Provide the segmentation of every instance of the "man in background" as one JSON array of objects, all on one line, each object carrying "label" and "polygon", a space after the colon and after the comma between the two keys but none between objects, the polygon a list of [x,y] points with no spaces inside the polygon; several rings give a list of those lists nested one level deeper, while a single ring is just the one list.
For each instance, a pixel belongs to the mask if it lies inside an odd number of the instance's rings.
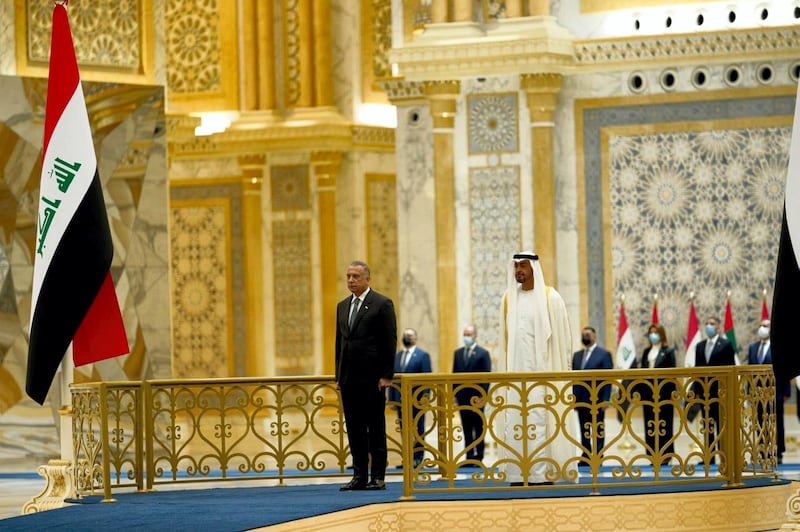
[{"label": "man in background", "polygon": [[[460,416],[466,452],[466,467],[478,467],[484,458],[484,409],[489,383],[455,384],[455,398]],[[488,350],[478,345],[477,340],[477,331],[475,325],[468,325],[463,331],[463,346],[455,350],[454,354],[453,373],[491,372],[491,358]]]}]

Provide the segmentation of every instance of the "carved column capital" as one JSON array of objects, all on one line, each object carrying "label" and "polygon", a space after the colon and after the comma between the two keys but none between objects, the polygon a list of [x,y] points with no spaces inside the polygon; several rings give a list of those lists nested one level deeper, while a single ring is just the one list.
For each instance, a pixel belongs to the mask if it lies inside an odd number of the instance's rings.
[{"label": "carved column capital", "polygon": [[460,82],[453,80],[447,80],[443,81],[431,81],[425,82],[423,91],[429,102],[434,128],[453,128],[456,109],[456,100],[460,92]]},{"label": "carved column capital", "polygon": [[537,123],[544,122],[552,122],[554,113],[557,103],[557,97],[561,90],[563,83],[563,75],[555,73],[538,73],[534,74],[522,74],[520,77],[520,83],[521,87],[526,93],[530,119],[534,128]]}]

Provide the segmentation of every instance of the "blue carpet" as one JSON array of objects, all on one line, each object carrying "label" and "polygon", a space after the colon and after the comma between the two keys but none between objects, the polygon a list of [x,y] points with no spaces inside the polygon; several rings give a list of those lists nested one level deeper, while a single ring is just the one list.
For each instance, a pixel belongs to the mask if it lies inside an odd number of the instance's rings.
[{"label": "blue carpet", "polygon": [[[377,503],[397,502],[402,493],[402,483],[389,482],[385,491],[339,492],[339,484],[322,484],[282,487],[241,487],[198,489],[149,493],[115,493],[116,503],[100,504],[100,497],[85,498],[79,505],[1,520],[0,527],[3,531],[94,530],[158,530],[191,531],[202,530],[225,531],[241,531]],[[493,492],[481,490],[457,493],[425,493],[416,495],[418,500],[491,500],[588,496],[590,488],[558,489],[520,489]],[[712,482],[644,487],[626,486],[626,481],[619,481],[617,487],[601,489],[601,495],[612,495],[698,491],[707,491],[722,488],[722,482]],[[772,478],[746,479],[746,487],[756,487],[776,484]],[[468,480],[458,480],[458,487],[475,486]],[[435,482],[436,487],[445,487],[445,482]],[[780,479],[777,484],[790,482]]]}]

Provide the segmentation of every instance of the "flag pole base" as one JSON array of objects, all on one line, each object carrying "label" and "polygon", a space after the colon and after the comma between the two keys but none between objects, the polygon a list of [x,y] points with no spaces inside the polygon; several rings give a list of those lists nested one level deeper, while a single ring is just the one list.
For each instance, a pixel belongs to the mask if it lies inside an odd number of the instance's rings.
[{"label": "flag pole base", "polygon": [[75,488],[72,462],[67,460],[49,460],[47,465],[38,466],[38,472],[46,481],[46,485],[42,492],[23,505],[22,514],[27,514],[59,508],[70,505],[65,499],[75,498]]}]

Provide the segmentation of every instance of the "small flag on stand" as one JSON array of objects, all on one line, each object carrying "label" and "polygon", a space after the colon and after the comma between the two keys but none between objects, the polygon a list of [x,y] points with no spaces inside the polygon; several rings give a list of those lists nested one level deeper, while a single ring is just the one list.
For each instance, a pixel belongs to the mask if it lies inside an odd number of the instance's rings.
[{"label": "small flag on stand", "polygon": [[636,358],[636,351],[632,333],[629,327],[624,306],[624,296],[620,304],[620,312],[618,330],[618,340],[616,356],[616,367],[619,369],[630,369]]},{"label": "small flag on stand", "polygon": [[657,294],[654,294],[654,299],[652,313],[651,324],[659,324],[658,307],[658,303]]},{"label": "small flag on stand", "polygon": [[739,356],[739,351],[735,336],[735,332],[732,314],[730,298],[730,290],[727,295],[723,330],[725,335],[732,346],[735,356],[735,361],[736,365],[740,365]]},{"label": "small flag on stand", "polygon": [[685,360],[684,365],[687,367],[695,367],[696,346],[702,339],[699,323],[693,299],[693,292],[690,296],[690,305],[685,348]]},{"label": "small flag on stand", "polygon": [[26,391],[33,400],[43,405],[62,358],[72,342],[75,366],[87,364],[128,353],[129,348],[123,322],[110,271],[113,254],[113,245],[99,176],[89,120],[81,84],[66,8],[67,0],[54,6],[44,131],[43,151],[32,289],[30,335],[27,366]]}]

